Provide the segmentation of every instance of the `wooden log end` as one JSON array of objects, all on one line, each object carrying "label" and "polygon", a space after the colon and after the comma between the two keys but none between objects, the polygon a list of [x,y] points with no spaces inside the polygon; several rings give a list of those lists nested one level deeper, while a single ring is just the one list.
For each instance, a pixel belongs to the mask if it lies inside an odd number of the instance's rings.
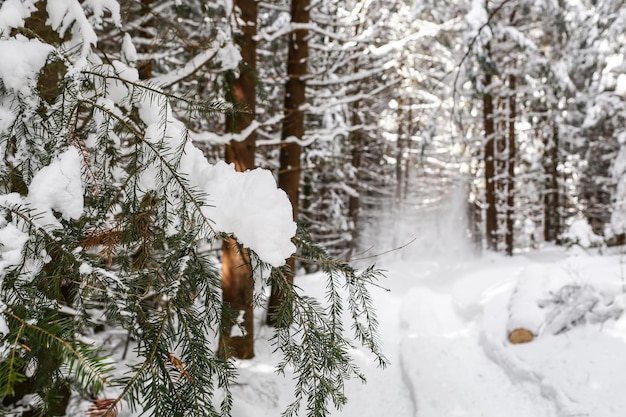
[{"label": "wooden log end", "polygon": [[518,344],[531,342],[534,338],[534,334],[530,330],[522,328],[517,328],[509,333],[508,339],[510,343],[514,344]]}]

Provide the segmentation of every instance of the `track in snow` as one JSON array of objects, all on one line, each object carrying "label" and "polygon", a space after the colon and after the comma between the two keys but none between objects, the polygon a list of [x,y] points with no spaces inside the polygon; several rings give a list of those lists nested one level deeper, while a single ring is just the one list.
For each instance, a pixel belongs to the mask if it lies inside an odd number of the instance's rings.
[{"label": "track in snow", "polygon": [[400,366],[403,370],[404,378],[413,394],[416,405],[415,417],[454,417],[458,416],[479,417],[552,417],[557,415],[553,404],[542,397],[538,387],[523,381],[512,381],[500,367],[488,358],[479,343],[478,328],[475,322],[464,320],[455,312],[451,294],[436,292],[426,286],[415,286],[403,297],[400,317],[406,320],[401,324],[404,328],[399,347]]}]

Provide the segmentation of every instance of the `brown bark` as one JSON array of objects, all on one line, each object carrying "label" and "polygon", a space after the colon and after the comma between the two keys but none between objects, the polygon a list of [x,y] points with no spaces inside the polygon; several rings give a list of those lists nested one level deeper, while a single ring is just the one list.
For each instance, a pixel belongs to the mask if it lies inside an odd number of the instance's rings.
[{"label": "brown bark", "polygon": [[[222,274],[222,287],[224,304],[222,322],[223,332],[221,336],[219,351],[223,357],[235,357],[241,359],[249,359],[254,357],[254,346],[253,299],[254,283],[247,250],[243,249],[234,239],[230,238],[223,243]],[[239,328],[243,328],[243,333]]]},{"label": "brown bark", "polygon": [[[253,297],[254,284],[248,251],[240,246],[232,239],[228,239],[223,243],[222,278],[224,311],[220,344],[219,350],[223,356],[230,356],[242,359],[248,359],[254,357]],[[256,44],[255,40],[257,20],[257,6],[255,0],[236,0],[235,5],[241,12],[241,19],[244,23],[238,41],[241,48],[242,61],[239,67],[240,76],[231,85],[230,98],[235,104],[245,106],[247,112],[238,112],[230,121],[228,128],[229,132],[238,133],[248,127],[254,118],[256,94]],[[227,163],[233,163],[239,172],[255,168],[256,133],[253,133],[241,142],[232,141],[225,146],[225,159]],[[240,314],[242,319],[241,326],[244,330],[243,335],[232,331]]]},{"label": "brown bark", "polygon": [[[289,36],[287,70],[288,79],[286,85],[284,107],[285,115],[282,128],[282,142],[280,150],[280,166],[278,178],[278,186],[285,191],[292,205],[294,221],[298,219],[299,211],[299,193],[301,174],[301,145],[287,140],[293,138],[301,140],[304,134],[304,114],[300,107],[305,103],[305,96],[308,52],[307,29],[296,29]],[[309,0],[291,0],[291,22],[298,24],[305,24],[309,22]],[[267,324],[274,326],[278,324],[274,314],[279,306],[284,302],[284,296],[273,284],[268,306]],[[293,282],[293,277],[295,273],[295,259],[292,257],[287,260],[287,265],[292,273],[284,275],[290,286]],[[290,320],[286,320],[281,323],[286,326]]]},{"label": "brown bark", "polygon": [[[137,46],[137,51],[142,54],[149,57],[145,60],[137,63],[137,68],[140,80],[147,80],[152,78],[153,66],[153,61],[149,56],[156,51],[154,51],[154,45],[146,42],[140,42]],[[150,39],[154,37],[153,33],[150,29],[156,29],[157,24],[155,19],[151,14],[151,10],[154,0],[140,0],[141,6],[140,14],[146,18],[146,20],[142,21],[139,27],[140,36],[146,39]]]},{"label": "brown bark", "polygon": [[404,138],[406,128],[405,127],[405,118],[403,105],[403,101],[400,99],[398,103],[397,119],[398,121],[396,148],[396,163],[395,167],[396,183],[395,198],[397,204],[403,199],[403,189],[402,185],[403,181],[403,168],[404,164],[403,160],[405,139]]},{"label": "brown bark", "polygon": [[544,167],[546,175],[544,195],[543,199],[544,207],[544,240],[552,242],[559,243],[560,227],[558,172],[558,151],[559,137],[557,124],[553,122],[552,136],[548,135],[544,138],[545,157],[544,159],[545,163]]},{"label": "brown bark", "polygon": [[[359,225],[358,224],[360,208],[359,186],[360,180],[360,172],[364,142],[363,137],[363,130],[359,128],[350,133],[350,141],[352,149],[351,160],[351,164],[355,173],[354,183],[352,185],[357,194],[349,196],[348,207],[348,215],[353,224],[352,227],[352,234],[351,251],[354,252],[357,247]],[[356,101],[353,106],[352,111],[352,126],[360,126],[362,122],[360,115],[360,101]]]},{"label": "brown bark", "polygon": [[412,135],[415,130],[414,126],[412,106],[412,98],[409,98],[407,108],[407,122],[408,122],[406,130],[406,157],[404,160],[404,164],[403,193],[406,199],[409,194],[410,179],[411,173],[411,167],[413,163],[412,150],[413,140]]},{"label": "brown bark", "polygon": [[514,246],[514,207],[515,201],[514,197],[515,187],[515,170],[516,148],[515,121],[516,117],[516,99],[515,95],[516,85],[516,76],[511,74],[508,78],[509,84],[509,95],[508,128],[508,158],[507,165],[508,173],[507,180],[508,184],[507,189],[506,214],[506,230],[507,232],[505,240],[506,254],[512,257]]},{"label": "brown bark", "polygon": [[483,94],[483,118],[485,139],[484,154],[484,161],[485,167],[484,171],[485,177],[485,199],[487,204],[485,226],[486,224],[486,238],[487,248],[491,250],[497,250],[497,230],[498,224],[496,203],[495,174],[495,148],[494,144],[495,140],[494,110],[493,97],[489,90],[492,82],[492,78],[491,74],[486,74],[484,83],[486,91]]}]

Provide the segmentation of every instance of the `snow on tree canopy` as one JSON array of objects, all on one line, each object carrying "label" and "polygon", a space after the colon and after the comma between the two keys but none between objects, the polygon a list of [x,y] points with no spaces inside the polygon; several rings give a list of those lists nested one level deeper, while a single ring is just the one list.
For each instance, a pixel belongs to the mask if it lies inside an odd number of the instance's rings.
[{"label": "snow on tree canopy", "polygon": [[11,29],[23,26],[27,17],[36,9],[34,0],[5,0],[0,7],[0,34],[9,33]]},{"label": "snow on tree canopy", "polygon": [[22,251],[24,245],[28,239],[28,235],[20,230],[14,225],[1,218],[0,219],[0,275],[11,266],[18,265],[22,260]]},{"label": "snow on tree canopy", "polygon": [[35,176],[30,184],[27,198],[34,208],[45,213],[55,210],[61,214],[62,218],[66,220],[77,219],[82,215],[84,205],[83,194],[84,190],[81,175],[81,158],[76,148],[70,147],[54,159],[51,164],[41,169]]},{"label": "snow on tree canopy", "polygon": [[23,36],[19,35],[11,39],[0,39],[0,54],[4,59],[0,60],[0,78],[7,89],[26,95],[30,94],[30,89],[36,85],[38,74],[45,63],[49,54],[54,48],[36,39],[29,39]]}]

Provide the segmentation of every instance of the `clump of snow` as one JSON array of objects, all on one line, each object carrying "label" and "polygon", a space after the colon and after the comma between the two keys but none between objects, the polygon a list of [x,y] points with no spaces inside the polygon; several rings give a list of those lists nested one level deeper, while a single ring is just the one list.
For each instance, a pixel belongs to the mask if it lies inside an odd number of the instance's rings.
[{"label": "clump of snow", "polygon": [[23,26],[26,18],[28,18],[35,9],[36,0],[5,0],[0,7],[0,35],[7,35],[13,28],[17,28]]},{"label": "clump of snow", "polygon": [[131,36],[127,33],[126,33],[123,40],[122,45],[122,55],[126,63],[130,65],[134,65],[138,58],[137,52],[132,40]]},{"label": "clump of snow", "polygon": [[35,87],[39,72],[46,62],[48,56],[54,49],[51,45],[45,44],[36,39],[29,39],[21,35],[18,35],[10,39],[0,39],[0,56],[5,57],[10,57],[10,59],[0,59],[0,78],[7,89],[12,90],[16,93],[28,95],[31,89]]},{"label": "clump of snow", "polygon": [[93,26],[89,21],[82,6],[78,0],[48,0],[46,7],[48,14],[48,18],[47,23],[63,38],[69,29],[72,35],[70,40],[64,46],[67,51],[72,50],[76,48],[80,50],[75,63],[77,67],[83,66],[91,52],[91,47],[96,45],[98,39]]},{"label": "clump of snow", "polygon": [[96,26],[101,24],[104,16],[106,12],[110,13],[107,19],[118,25],[121,23],[120,5],[117,0],[84,0],[82,3],[83,7],[90,9],[92,12],[91,20],[93,21]]},{"label": "clump of snow", "polygon": [[483,3],[478,0],[473,0],[472,4],[470,9],[465,17],[465,19],[472,29],[477,30],[487,23],[488,17],[487,12]]},{"label": "clump of snow", "polygon": [[207,217],[215,222],[215,228],[220,231],[234,234],[243,245],[252,249],[263,260],[273,266],[280,266],[296,249],[291,240],[297,230],[292,215],[292,207],[286,194],[276,186],[275,179],[269,171],[260,169],[244,172],[236,172],[234,166],[220,161],[215,166],[207,165],[203,171],[203,188],[208,195],[209,206],[204,208]]},{"label": "clump of snow", "polygon": [[82,164],[81,157],[77,149],[70,146],[66,151],[57,156],[48,166],[44,167],[35,175],[30,184],[27,199],[36,210],[46,213],[54,210],[60,213],[64,220],[78,219],[82,214],[84,206],[83,194],[84,190],[81,176]]},{"label": "clump of snow", "polygon": [[15,225],[8,223],[2,218],[0,218],[0,274],[8,268],[19,264],[22,260],[22,252],[24,244],[28,241],[28,235],[18,229]]},{"label": "clump of snow", "polygon": [[79,273],[82,275],[88,275],[93,273],[93,267],[87,263],[83,262],[80,266],[79,269]]},{"label": "clump of snow", "polygon": [[[139,80],[139,75],[137,70],[117,60],[113,60],[112,65],[109,67],[110,73],[106,75],[116,76],[107,78],[105,82],[106,84],[107,99],[118,105],[127,108],[130,102],[129,98],[132,93],[132,87],[128,84]],[[131,51],[127,51],[128,53],[132,53]]]},{"label": "clump of snow", "polygon": [[[246,247],[251,249],[264,261],[273,266],[281,266],[297,249],[290,239],[295,235],[296,226],[293,220],[292,208],[286,193],[277,187],[274,177],[269,171],[261,169],[237,173],[234,166],[221,161],[214,165],[209,163],[200,149],[196,148],[185,134],[185,129],[182,123],[171,116],[172,112],[165,100],[146,98],[139,109],[139,115],[148,125],[144,139],[146,146],[146,160],[139,184],[142,192],[159,191],[163,188],[162,177],[159,173],[163,168],[160,161],[152,161],[151,156],[156,148],[170,167],[176,167],[177,173],[185,178],[193,188],[202,192],[206,195],[202,212],[213,223],[212,227],[215,231],[234,235],[238,241]],[[161,122],[166,117],[166,124]],[[182,155],[177,151],[183,149]]]},{"label": "clump of snow", "polygon": [[221,69],[223,71],[236,69],[242,59],[239,49],[233,44],[229,42],[224,45],[218,52],[217,56],[217,60],[221,63]]},{"label": "clump of snow", "polygon": [[[20,272],[19,279],[25,281],[31,279],[40,271],[44,264],[50,261],[48,254],[43,249],[38,253],[29,253],[29,256],[24,257],[24,248],[30,237],[28,233],[22,230],[21,226],[12,222],[8,222],[4,216],[0,218],[0,283],[5,275],[13,269],[19,268]],[[0,195],[0,206],[3,210],[16,209],[24,206],[29,203],[23,197],[16,193]]]},{"label": "clump of snow", "polygon": [[626,97],[626,74],[619,74],[616,81],[615,94],[620,95],[618,96]]}]

